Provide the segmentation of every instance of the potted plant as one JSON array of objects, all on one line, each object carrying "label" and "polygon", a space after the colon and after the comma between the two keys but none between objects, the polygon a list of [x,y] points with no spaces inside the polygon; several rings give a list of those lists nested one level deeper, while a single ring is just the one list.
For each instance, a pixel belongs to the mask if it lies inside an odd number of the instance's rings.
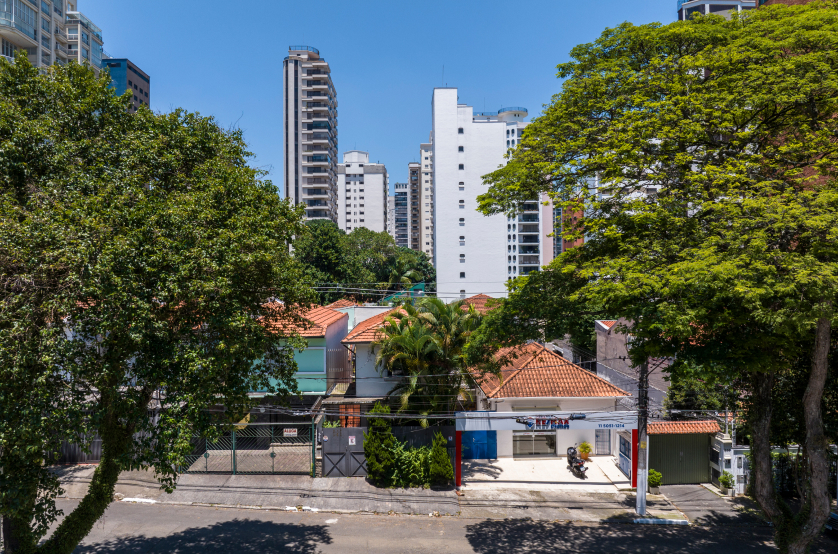
[{"label": "potted plant", "polygon": [[719,478],[719,482],[721,491],[723,495],[727,495],[734,496],[734,489],[733,491],[734,484],[734,478],[732,474],[726,471],[725,470]]},{"label": "potted plant", "polygon": [[648,482],[649,492],[652,494],[660,494],[660,487],[662,479],[662,474],[654,469],[649,469],[648,474]]},{"label": "potted plant", "polygon": [[588,460],[589,455],[592,451],[592,448],[589,442],[582,442],[579,446],[578,450],[580,454],[580,457],[584,460]]}]

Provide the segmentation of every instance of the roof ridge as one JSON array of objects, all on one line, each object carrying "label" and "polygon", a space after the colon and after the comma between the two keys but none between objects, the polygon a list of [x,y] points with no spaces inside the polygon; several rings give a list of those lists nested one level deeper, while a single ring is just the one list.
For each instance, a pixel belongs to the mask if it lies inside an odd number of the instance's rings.
[{"label": "roof ridge", "polygon": [[[526,350],[526,354],[531,354],[530,357],[523,362],[519,368],[513,370],[508,379],[505,380],[499,379],[498,387],[486,396],[490,396],[498,392],[503,387],[507,385],[517,376],[521,373],[521,371],[540,353],[537,349],[535,353]],[[536,343],[531,343],[524,346],[525,350],[531,344],[538,344]],[[542,345],[538,345],[544,350],[547,350]],[[510,347],[510,350],[514,350],[516,347]],[[503,371],[501,368],[501,376],[503,375]],[[525,356],[521,356],[523,359]]]}]

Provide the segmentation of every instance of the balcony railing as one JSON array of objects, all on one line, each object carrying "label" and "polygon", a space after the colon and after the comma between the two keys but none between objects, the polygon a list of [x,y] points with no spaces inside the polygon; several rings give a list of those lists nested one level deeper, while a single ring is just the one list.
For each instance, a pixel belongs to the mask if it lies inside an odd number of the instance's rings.
[{"label": "balcony railing", "polygon": [[313,47],[302,45],[291,45],[293,46],[289,46],[289,51],[307,51],[312,52],[319,55],[319,50]]},{"label": "balcony railing", "polygon": [[59,28],[60,27],[55,27],[54,30],[54,35],[58,38],[63,38],[65,41],[69,39],[68,38],[66,32]]},{"label": "balcony railing", "polygon": [[68,56],[69,54],[68,50],[62,45],[61,44],[55,43],[55,48],[56,52],[61,54],[65,56]]}]

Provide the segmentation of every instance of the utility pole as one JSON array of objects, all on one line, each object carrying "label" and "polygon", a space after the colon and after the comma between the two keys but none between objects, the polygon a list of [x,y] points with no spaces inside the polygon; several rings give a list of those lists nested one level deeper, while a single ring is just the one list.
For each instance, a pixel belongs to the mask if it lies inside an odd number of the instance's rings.
[{"label": "utility pole", "polygon": [[646,497],[648,473],[648,443],[647,434],[648,412],[648,361],[644,361],[640,366],[638,385],[638,447],[636,499],[636,513],[641,516],[646,516]]}]

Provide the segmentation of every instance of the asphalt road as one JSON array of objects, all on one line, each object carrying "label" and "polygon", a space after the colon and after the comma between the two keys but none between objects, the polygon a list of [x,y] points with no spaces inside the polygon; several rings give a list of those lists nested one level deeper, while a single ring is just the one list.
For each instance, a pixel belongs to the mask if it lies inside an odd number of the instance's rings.
[{"label": "asphalt road", "polygon": [[[423,553],[534,554],[562,552],[583,553],[746,553],[773,552],[770,529],[765,527],[737,527],[649,526],[629,524],[599,524],[538,521],[523,519],[488,520],[458,517],[340,515],[325,513],[289,513],[274,511],[146,504],[114,503],[76,553],[149,553],[208,554],[223,553],[248,554],[281,552],[293,554],[338,553],[344,554],[397,553]],[[838,541],[824,537],[812,552],[838,552]],[[75,501],[59,500],[58,506],[68,512],[76,505]]]}]

